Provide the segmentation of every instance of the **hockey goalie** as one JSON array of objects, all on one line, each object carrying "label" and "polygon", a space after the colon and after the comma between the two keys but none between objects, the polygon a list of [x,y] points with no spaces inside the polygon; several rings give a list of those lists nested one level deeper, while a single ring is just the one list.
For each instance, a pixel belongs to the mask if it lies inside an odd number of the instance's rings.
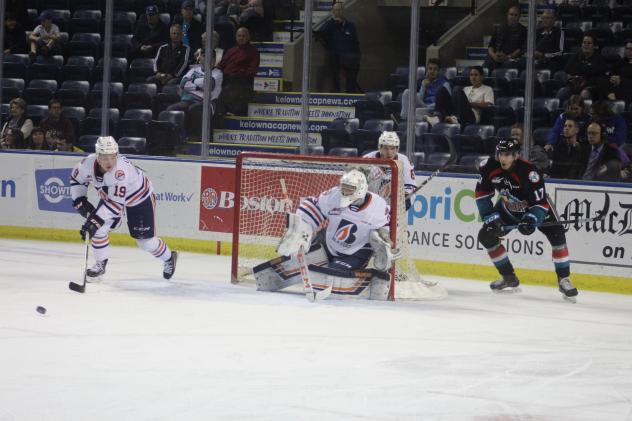
[{"label": "hockey goalie", "polygon": [[365,298],[387,300],[390,283],[390,270],[399,255],[399,250],[392,248],[389,235],[390,207],[383,198],[369,191],[366,176],[360,171],[354,168],[341,176],[339,185],[321,193],[318,197],[308,197],[301,202],[295,214],[287,214],[287,229],[279,244],[277,251],[281,256],[254,267],[253,271],[258,290],[267,291],[276,291],[302,282],[309,300],[311,293],[317,300],[329,296],[337,298]]}]

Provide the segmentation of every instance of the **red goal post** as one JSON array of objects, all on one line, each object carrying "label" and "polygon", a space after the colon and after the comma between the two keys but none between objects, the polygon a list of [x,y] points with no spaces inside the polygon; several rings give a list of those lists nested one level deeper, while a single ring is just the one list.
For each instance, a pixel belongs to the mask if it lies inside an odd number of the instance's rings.
[{"label": "red goal post", "polygon": [[[232,245],[231,280],[234,284],[240,282],[243,269],[253,265],[242,264],[249,259],[260,261],[276,257],[273,251],[285,230],[285,214],[295,212],[302,199],[311,196],[317,197],[322,192],[338,185],[340,176],[346,171],[355,168],[368,170],[372,167],[378,167],[384,171],[390,171],[390,205],[391,209],[390,232],[392,243],[398,245],[398,235],[406,235],[406,220],[399,220],[404,202],[403,187],[400,188],[401,172],[397,161],[384,159],[349,157],[315,156],[249,152],[238,155],[236,162],[235,198]],[[393,284],[394,274],[393,270],[390,295],[394,292]],[[282,183],[287,187],[285,192]]]}]

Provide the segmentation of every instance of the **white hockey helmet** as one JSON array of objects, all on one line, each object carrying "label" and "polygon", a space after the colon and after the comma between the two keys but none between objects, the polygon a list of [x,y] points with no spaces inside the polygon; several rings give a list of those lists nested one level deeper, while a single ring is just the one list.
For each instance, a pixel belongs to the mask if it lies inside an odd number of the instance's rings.
[{"label": "white hockey helmet", "polygon": [[355,169],[347,172],[341,176],[340,181],[340,193],[341,191],[340,207],[345,208],[357,201],[364,199],[368,191],[368,185],[366,177],[361,171]]},{"label": "white hockey helmet", "polygon": [[383,131],[378,140],[378,147],[385,146],[394,146],[399,148],[400,144],[400,140],[399,137],[396,132],[392,131]]},{"label": "white hockey helmet", "polygon": [[95,151],[97,155],[104,154],[118,154],[118,145],[114,138],[110,136],[100,136],[97,140],[95,146]]}]

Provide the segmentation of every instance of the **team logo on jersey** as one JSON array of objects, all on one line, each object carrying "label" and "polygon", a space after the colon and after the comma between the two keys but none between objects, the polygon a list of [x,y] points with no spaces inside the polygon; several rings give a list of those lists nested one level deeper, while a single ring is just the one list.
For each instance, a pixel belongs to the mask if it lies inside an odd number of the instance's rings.
[{"label": "team logo on jersey", "polygon": [[358,228],[355,224],[342,218],[335,234],[335,239],[340,243],[351,244],[355,241],[356,237],[354,235]]},{"label": "team logo on jersey", "polygon": [[205,189],[202,193],[201,198],[202,204],[206,210],[210,210],[216,207],[218,203],[218,195],[215,189],[209,187]]},{"label": "team logo on jersey", "polygon": [[328,213],[328,215],[340,215],[342,211],[342,209],[340,208],[332,208]]},{"label": "team logo on jersey", "polygon": [[540,177],[537,171],[532,171],[528,174],[528,178],[532,183],[536,183],[540,181]]},{"label": "team logo on jersey", "polygon": [[125,175],[124,171],[120,170],[117,170],[114,176],[116,180],[121,181],[125,179]]}]

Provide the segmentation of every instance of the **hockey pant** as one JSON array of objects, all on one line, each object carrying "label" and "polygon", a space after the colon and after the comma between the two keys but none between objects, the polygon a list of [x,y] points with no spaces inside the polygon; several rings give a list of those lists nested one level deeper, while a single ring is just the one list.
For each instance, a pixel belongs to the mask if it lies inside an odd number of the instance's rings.
[{"label": "hockey pant", "polygon": [[[557,276],[561,278],[570,276],[570,264],[564,229],[562,225],[556,225],[554,226],[538,227],[538,230],[545,235],[552,248],[552,258]],[[489,233],[482,228],[478,234],[478,240],[482,246],[486,249],[493,263],[501,275],[510,275],[514,273],[514,269],[510,261],[505,247],[501,242],[500,237]],[[504,225],[510,225],[518,223],[520,219],[508,213],[502,206],[497,205],[495,210],[499,212]],[[558,220],[554,212],[549,212],[544,222],[552,222]],[[501,237],[503,237],[511,231],[505,231]]]},{"label": "hockey pant", "polygon": [[[134,207],[126,207],[125,210],[129,232],[131,237],[135,239],[139,248],[150,253],[155,257],[163,261],[167,261],[171,256],[171,252],[169,248],[163,240],[155,236],[155,201],[153,195]],[[91,241],[93,251],[96,261],[102,261],[109,258],[109,232],[119,227],[121,223],[121,217],[106,220],[102,227],[96,232]],[[96,209],[104,205],[101,200]]]}]

